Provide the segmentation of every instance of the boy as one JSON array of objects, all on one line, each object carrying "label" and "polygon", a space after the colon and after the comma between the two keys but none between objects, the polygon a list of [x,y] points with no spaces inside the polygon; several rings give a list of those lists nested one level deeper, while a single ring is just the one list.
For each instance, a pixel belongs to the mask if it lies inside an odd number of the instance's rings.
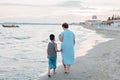
[{"label": "boy", "polygon": [[58,52],[59,52],[61,51],[57,49],[57,44],[53,41],[55,41],[55,36],[52,34],[51,33],[49,37],[51,41],[51,42],[48,43],[47,52],[48,62],[49,66],[48,71],[48,77],[51,77],[50,70],[53,69],[53,74],[55,74],[56,65],[57,53]]}]

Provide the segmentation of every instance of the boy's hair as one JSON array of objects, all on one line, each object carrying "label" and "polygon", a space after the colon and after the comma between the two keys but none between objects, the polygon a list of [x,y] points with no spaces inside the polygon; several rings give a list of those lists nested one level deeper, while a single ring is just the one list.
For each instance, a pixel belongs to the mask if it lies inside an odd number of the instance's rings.
[{"label": "boy's hair", "polygon": [[67,28],[69,27],[67,23],[63,23],[62,26],[62,27]]},{"label": "boy's hair", "polygon": [[49,38],[51,39],[49,40],[54,40],[55,38],[54,34],[50,34]]}]

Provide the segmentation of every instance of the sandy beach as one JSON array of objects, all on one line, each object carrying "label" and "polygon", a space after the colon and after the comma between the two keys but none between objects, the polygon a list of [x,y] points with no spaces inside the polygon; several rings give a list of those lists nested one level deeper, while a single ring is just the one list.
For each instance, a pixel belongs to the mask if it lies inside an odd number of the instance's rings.
[{"label": "sandy beach", "polygon": [[90,27],[85,27],[91,29],[96,30],[97,33],[105,37],[106,38],[112,39],[106,42],[103,42],[99,44],[95,45],[94,46],[93,48],[87,51],[86,55],[76,58],[75,63],[75,64],[71,66],[71,70],[69,74],[64,74],[64,71],[62,66],[59,66],[57,69],[57,74],[53,76],[50,78],[48,78],[46,74],[45,76],[39,78],[38,80],[120,80],[120,76],[119,78],[120,72],[120,36],[119,31],[114,30],[110,29],[112,30],[107,30],[95,29],[94,27],[94,29]]}]

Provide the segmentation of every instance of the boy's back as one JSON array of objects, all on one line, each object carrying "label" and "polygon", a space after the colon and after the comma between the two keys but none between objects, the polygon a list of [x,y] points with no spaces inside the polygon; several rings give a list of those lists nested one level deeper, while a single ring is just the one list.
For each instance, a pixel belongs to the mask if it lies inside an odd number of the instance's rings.
[{"label": "boy's back", "polygon": [[49,42],[48,45],[48,57],[56,57],[57,56],[55,48],[56,43],[52,42]]}]

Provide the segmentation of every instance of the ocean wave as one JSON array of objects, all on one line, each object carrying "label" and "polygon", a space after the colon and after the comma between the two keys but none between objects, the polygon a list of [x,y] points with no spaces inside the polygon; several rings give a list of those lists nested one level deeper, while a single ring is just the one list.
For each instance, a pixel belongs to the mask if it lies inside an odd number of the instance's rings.
[{"label": "ocean wave", "polygon": [[2,56],[0,56],[0,60],[3,61],[18,61],[18,59],[17,58],[13,58]]},{"label": "ocean wave", "polygon": [[43,39],[42,43],[48,43],[48,39],[44,40]]},{"label": "ocean wave", "polygon": [[12,37],[15,39],[19,40],[30,39],[32,37]]}]

